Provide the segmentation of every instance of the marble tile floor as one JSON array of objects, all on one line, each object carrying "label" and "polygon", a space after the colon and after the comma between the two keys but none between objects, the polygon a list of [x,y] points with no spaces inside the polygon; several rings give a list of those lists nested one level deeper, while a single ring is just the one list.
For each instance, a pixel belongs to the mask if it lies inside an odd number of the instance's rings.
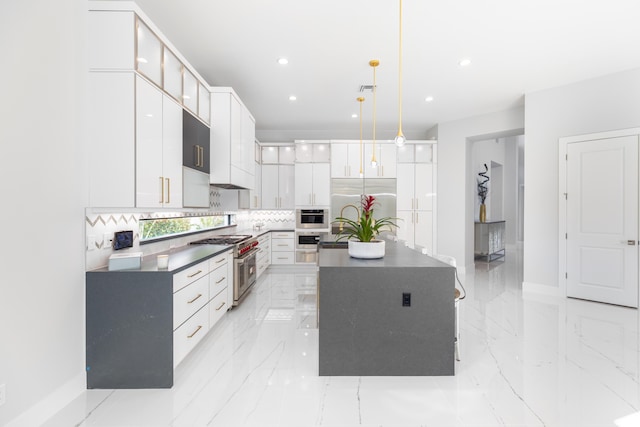
[{"label": "marble tile floor", "polygon": [[318,377],[318,334],[315,311],[315,270],[272,268],[260,278],[249,297],[220,321],[191,355],[177,369],[172,390],[88,390],[47,422],[45,427],[198,426],[240,427],[313,426],[349,427],[354,426],[416,427],[421,426],[530,426],[565,427],[640,426],[640,354],[638,310],[572,299],[522,294],[522,268],[520,251],[512,250],[504,258],[491,263],[477,262],[474,273],[461,278],[469,295],[460,304],[461,361],[456,363],[456,375],[451,377]]}]

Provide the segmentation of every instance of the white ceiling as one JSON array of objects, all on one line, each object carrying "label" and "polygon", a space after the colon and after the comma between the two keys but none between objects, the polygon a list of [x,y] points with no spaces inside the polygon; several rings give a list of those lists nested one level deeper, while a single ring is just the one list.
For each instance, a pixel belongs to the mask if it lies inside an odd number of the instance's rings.
[{"label": "white ceiling", "polygon": [[[377,139],[391,139],[396,135],[398,118],[398,63],[399,1],[393,0],[136,0],[138,4],[211,86],[232,86],[256,119],[257,136],[262,142],[299,139],[359,138],[359,120],[351,117],[359,108],[360,84],[373,84],[373,72],[368,63],[371,58],[381,60],[377,72]],[[640,66],[640,0],[403,0],[403,131],[411,139],[425,138],[427,129],[438,123],[523,105],[525,94]],[[364,94],[364,138],[371,138],[373,96],[371,92]],[[472,64],[464,69],[457,65],[461,58],[471,58]],[[283,56],[289,59],[289,65],[280,66],[276,60]],[[434,102],[426,103],[425,96],[434,96]],[[288,101],[291,94],[297,95],[297,102]]]}]

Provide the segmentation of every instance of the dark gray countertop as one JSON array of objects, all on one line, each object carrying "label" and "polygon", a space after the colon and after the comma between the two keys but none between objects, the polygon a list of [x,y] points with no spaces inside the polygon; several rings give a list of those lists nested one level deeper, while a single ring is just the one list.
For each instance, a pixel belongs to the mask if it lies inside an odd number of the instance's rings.
[{"label": "dark gray countertop", "polygon": [[327,248],[320,245],[319,250],[319,260],[318,265],[321,267],[404,267],[442,267],[447,265],[429,256],[415,250],[411,249],[400,243],[386,240],[385,243],[385,257],[378,259],[357,259],[349,256],[346,247],[342,248]]},{"label": "dark gray countertop", "polygon": [[[95,270],[91,272],[110,272],[112,273],[121,271],[126,272],[165,272],[176,273],[200,262],[222,253],[233,249],[233,245],[218,245],[208,244],[206,245],[191,245],[168,251],[148,255],[143,257],[140,269],[120,270],[109,271],[107,267]],[[157,269],[157,255],[169,255],[169,265],[168,269]]]}]

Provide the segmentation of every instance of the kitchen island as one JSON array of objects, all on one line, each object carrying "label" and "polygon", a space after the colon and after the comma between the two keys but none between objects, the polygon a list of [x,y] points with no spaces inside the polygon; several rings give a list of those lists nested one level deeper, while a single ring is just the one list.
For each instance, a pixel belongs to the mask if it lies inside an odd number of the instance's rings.
[{"label": "kitchen island", "polygon": [[319,246],[318,308],[319,312],[319,376],[435,376],[454,375],[454,338],[455,334],[454,293],[454,268],[399,243],[386,241],[386,255],[380,259],[356,259],[349,256],[346,246],[327,243]]}]

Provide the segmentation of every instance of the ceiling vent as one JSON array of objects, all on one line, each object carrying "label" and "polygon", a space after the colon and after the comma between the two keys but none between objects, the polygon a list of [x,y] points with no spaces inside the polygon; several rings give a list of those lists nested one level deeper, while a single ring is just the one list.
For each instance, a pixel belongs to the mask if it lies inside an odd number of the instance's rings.
[{"label": "ceiling vent", "polygon": [[367,85],[361,85],[359,91],[362,92],[373,92],[374,85],[373,84],[369,84]]}]

